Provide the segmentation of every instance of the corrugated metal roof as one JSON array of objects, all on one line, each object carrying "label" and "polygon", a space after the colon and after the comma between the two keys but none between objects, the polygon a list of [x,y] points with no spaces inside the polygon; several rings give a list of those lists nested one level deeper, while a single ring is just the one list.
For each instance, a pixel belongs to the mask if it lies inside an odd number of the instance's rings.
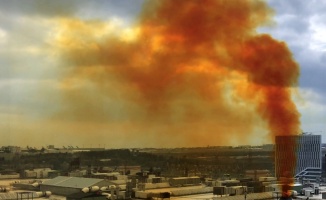
[{"label": "corrugated metal roof", "polygon": [[59,176],[57,177],[47,181],[43,182],[42,185],[49,185],[62,187],[79,188],[89,187],[94,185],[100,182],[104,181],[104,179],[87,178],[77,177],[71,177]]},{"label": "corrugated metal roof", "polygon": [[57,177],[56,177],[52,179],[44,181],[42,184],[50,185],[54,185],[66,180],[68,178],[69,178],[71,177],[59,176]]}]

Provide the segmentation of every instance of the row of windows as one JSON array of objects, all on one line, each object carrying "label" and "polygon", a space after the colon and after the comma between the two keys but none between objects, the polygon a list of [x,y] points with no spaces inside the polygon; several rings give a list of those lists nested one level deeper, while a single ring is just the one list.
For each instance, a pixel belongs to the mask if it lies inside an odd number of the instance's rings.
[{"label": "row of windows", "polygon": [[[276,155],[276,161],[289,161],[294,160],[299,161],[303,163],[307,163],[308,166],[314,166],[316,165],[311,163],[321,163],[321,155],[309,153],[306,154],[282,154]],[[312,164],[309,164],[310,163]]]},{"label": "row of windows", "polygon": [[287,164],[293,166],[293,162],[295,162],[295,167],[296,174],[304,170],[308,167],[312,167],[321,168],[322,149],[321,148],[321,135],[301,135],[299,136],[276,136],[275,141],[275,156],[276,166],[275,166],[278,176],[281,171],[280,167],[284,167]]},{"label": "row of windows", "polygon": [[309,143],[315,145],[317,145],[321,143],[321,135],[313,135],[309,136],[276,136],[275,141],[276,144],[296,144]]}]

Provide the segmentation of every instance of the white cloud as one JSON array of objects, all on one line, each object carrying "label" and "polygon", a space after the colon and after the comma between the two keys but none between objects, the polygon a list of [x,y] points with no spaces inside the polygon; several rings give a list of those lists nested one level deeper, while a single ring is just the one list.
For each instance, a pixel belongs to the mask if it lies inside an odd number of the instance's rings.
[{"label": "white cloud", "polygon": [[[326,134],[326,126],[325,122],[326,116],[326,106],[324,102],[323,96],[311,89],[300,89],[300,94],[302,98],[296,98],[295,101],[299,111],[301,114],[301,118],[302,130],[305,132],[313,132],[317,134],[324,133]],[[324,138],[324,141],[326,141],[326,138]]]},{"label": "white cloud", "polygon": [[313,50],[318,51],[326,51],[326,23],[322,16],[318,15],[315,15],[310,18],[310,23],[311,39],[309,47],[310,48]]}]

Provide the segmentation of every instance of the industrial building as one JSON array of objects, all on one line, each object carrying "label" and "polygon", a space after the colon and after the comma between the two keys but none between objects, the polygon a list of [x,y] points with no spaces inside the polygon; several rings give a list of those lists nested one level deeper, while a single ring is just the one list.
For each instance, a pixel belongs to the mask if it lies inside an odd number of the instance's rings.
[{"label": "industrial building", "polygon": [[3,179],[16,179],[20,178],[20,174],[18,173],[13,172],[9,173],[0,173],[0,180]]},{"label": "industrial building", "polygon": [[47,178],[49,177],[49,173],[54,172],[57,170],[53,170],[50,168],[34,168],[36,169],[28,170],[23,170],[22,175],[22,177],[27,178]]},{"label": "industrial building", "polygon": [[85,188],[89,188],[95,186],[99,187],[99,188],[110,185],[108,180],[91,178],[71,177],[59,176],[55,178],[50,180],[44,181],[40,186],[40,190],[44,192],[46,191],[50,191],[54,194],[59,195],[66,196],[79,193]]},{"label": "industrial building", "polygon": [[3,200],[10,200],[29,199],[27,200],[32,199],[32,200],[38,198],[48,198],[51,194],[51,193],[47,191],[48,192],[37,192],[23,191],[21,192],[16,192],[0,193],[0,199]]},{"label": "industrial building", "polygon": [[[290,152],[284,152],[291,150],[294,154],[296,159],[295,168],[292,175],[294,177],[301,182],[308,181],[312,182],[316,182],[320,181],[321,177],[322,165],[322,144],[321,135],[303,134],[302,135],[280,136],[276,136],[275,141],[275,173],[276,177],[280,178],[284,175],[280,166],[288,164],[290,165],[288,156]],[[290,148],[285,145],[294,145]]]},{"label": "industrial building", "polygon": [[[53,194],[53,199],[80,200],[131,199],[129,198],[144,199],[167,199],[171,198],[175,199],[179,198],[184,199],[208,199],[213,200],[222,198],[232,200],[243,199],[245,195],[249,199],[272,199],[273,193],[280,191],[279,183],[277,183],[275,177],[261,177],[256,181],[252,178],[220,180],[222,179],[210,179],[204,180],[197,177],[174,177],[170,178],[162,177],[155,177],[149,176],[145,182],[140,182],[137,176],[131,176],[126,180],[108,180],[92,178],[72,177],[59,176],[53,179],[44,181],[39,180],[25,182],[19,181],[15,181],[11,184],[13,191],[7,192],[2,199],[6,200],[20,194],[23,195],[29,194],[34,198],[39,198],[36,194],[49,196]],[[303,185],[299,185],[295,190],[299,193]],[[33,190],[41,190],[40,194],[33,192]],[[159,182],[154,178],[160,178]],[[24,193],[19,193],[23,189]]]}]

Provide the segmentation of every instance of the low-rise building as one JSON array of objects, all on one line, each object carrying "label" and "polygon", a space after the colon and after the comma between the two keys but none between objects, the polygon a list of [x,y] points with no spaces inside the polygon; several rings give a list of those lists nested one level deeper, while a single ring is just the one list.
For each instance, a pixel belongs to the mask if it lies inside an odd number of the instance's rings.
[{"label": "low-rise building", "polygon": [[37,169],[28,170],[24,170],[22,176],[22,177],[27,178],[48,178],[50,173],[54,171],[56,171],[49,168],[35,168]]},{"label": "low-rise building", "polygon": [[93,187],[97,186],[99,188],[103,187],[107,187],[110,183],[108,181],[103,179],[87,178],[75,177],[59,176],[55,178],[50,180],[44,181],[40,186],[40,190],[43,191],[51,191],[53,195],[54,194],[58,195],[67,196],[81,192],[82,192],[82,189],[87,188]]},{"label": "low-rise building", "polygon": [[269,170],[246,170],[245,173],[245,177],[250,178],[251,178],[255,181],[257,181],[261,178],[259,177],[269,177],[271,174]]},{"label": "low-rise building", "polygon": [[20,178],[20,174],[18,173],[8,173],[4,174],[0,173],[0,179],[16,179]]}]

